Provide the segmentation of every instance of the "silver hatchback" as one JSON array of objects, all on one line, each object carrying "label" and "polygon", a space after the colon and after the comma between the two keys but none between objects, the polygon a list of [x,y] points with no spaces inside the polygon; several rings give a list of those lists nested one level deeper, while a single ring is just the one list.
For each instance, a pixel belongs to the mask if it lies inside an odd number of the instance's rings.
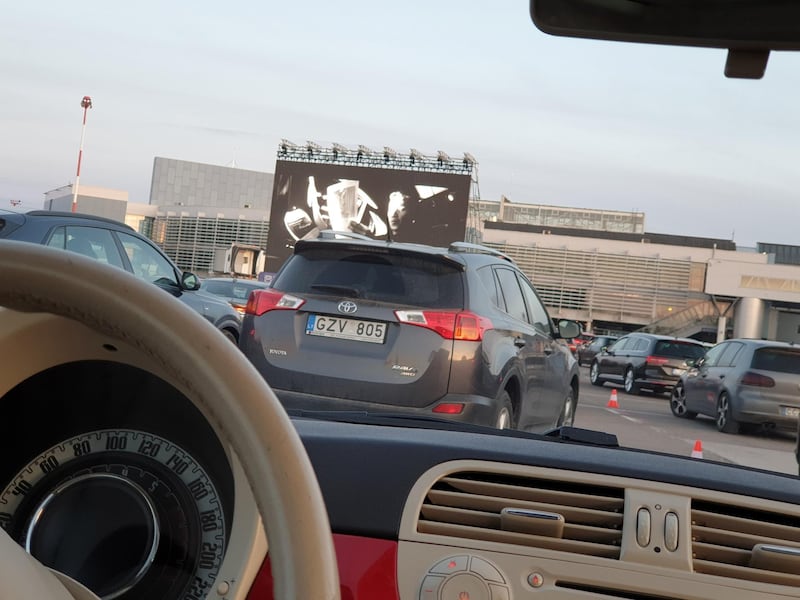
[{"label": "silver hatchback", "polygon": [[764,425],[796,430],[800,411],[800,347],[781,342],[749,339],[730,339],[715,346],[687,372],[683,375],[673,389],[670,405],[673,415],[683,418],[695,418],[698,413],[715,417],[717,430],[727,433],[738,433],[745,425]]}]

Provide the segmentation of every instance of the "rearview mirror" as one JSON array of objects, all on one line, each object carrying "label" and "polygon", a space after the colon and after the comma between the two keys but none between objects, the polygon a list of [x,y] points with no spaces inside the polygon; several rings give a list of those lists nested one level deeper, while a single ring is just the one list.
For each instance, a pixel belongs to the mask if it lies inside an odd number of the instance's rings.
[{"label": "rearview mirror", "polygon": [[729,77],[760,78],[764,72],[770,50],[800,50],[800,3],[790,0],[738,0],[734,2],[714,0],[661,0],[657,2],[643,2],[639,0],[530,0],[530,14],[535,25],[544,32],[554,35],[620,41],[722,48],[729,50],[725,73]]}]

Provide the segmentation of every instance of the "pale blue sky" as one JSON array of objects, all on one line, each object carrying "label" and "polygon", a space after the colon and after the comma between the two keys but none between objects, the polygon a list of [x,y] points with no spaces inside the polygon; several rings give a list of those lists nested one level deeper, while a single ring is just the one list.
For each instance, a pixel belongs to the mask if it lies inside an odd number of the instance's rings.
[{"label": "pale blue sky", "polygon": [[648,231],[735,239],[741,246],[763,241],[797,244],[800,125],[800,55],[773,53],[765,79],[753,82],[724,79],[724,51],[631,45],[555,38],[539,32],[529,20],[526,0],[409,0],[389,3],[366,0],[276,2],[206,1],[71,3],[52,0],[24,3],[1,0],[0,71],[3,81],[0,109],[0,207],[20,198],[26,208],[39,208],[46,191],[74,181],[81,122],[80,98],[90,94],[95,104],[88,117],[81,183],[128,190],[132,202],[148,202],[153,158],[159,156],[272,172],[279,139],[393,148],[404,153],[413,147],[432,154],[441,148],[454,157],[470,151],[479,162],[482,197],[559,205],[645,211]]}]

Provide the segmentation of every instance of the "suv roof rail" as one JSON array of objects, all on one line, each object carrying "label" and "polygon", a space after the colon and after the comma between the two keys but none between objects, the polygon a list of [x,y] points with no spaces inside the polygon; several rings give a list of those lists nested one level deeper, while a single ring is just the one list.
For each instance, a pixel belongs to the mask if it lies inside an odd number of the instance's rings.
[{"label": "suv roof rail", "polygon": [[514,260],[509,256],[497,250],[479,244],[458,241],[450,243],[449,250],[453,252],[468,252],[485,254],[495,256],[503,259],[513,264]]},{"label": "suv roof rail", "polygon": [[368,236],[349,231],[329,230],[320,230],[317,239],[352,239],[368,241],[376,241]]}]

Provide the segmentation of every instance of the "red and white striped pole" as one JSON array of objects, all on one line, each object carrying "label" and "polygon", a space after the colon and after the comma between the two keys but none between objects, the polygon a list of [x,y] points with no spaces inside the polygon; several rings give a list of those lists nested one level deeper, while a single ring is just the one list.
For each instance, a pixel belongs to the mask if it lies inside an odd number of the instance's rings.
[{"label": "red and white striped pole", "polygon": [[81,102],[81,106],[84,110],[81,136],[79,152],[78,156],[76,178],[73,188],[73,200],[71,209],[73,213],[77,211],[77,203],[79,183],[81,165],[85,133],[87,113],[88,109],[92,108],[92,99],[88,96],[84,96]]}]

